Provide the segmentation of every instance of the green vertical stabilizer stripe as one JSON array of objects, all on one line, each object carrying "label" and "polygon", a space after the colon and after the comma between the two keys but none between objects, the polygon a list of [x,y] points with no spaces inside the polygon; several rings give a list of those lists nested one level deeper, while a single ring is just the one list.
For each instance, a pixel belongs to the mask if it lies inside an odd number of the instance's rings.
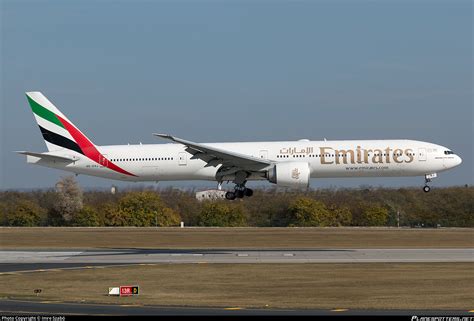
[{"label": "green vertical stabilizer stripe", "polygon": [[45,108],[36,102],[27,95],[27,98],[33,112],[38,116],[55,124],[63,128],[65,127],[63,125],[54,113]]}]

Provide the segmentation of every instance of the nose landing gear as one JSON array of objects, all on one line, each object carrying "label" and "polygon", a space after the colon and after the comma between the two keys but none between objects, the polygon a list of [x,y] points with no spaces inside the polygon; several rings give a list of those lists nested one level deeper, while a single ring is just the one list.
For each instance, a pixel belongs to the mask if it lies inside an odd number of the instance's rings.
[{"label": "nose landing gear", "polygon": [[433,174],[426,174],[425,177],[425,186],[423,187],[423,191],[426,193],[430,192],[431,189],[429,185],[428,185],[432,180],[433,179],[437,177],[437,174],[435,173],[431,173]]}]

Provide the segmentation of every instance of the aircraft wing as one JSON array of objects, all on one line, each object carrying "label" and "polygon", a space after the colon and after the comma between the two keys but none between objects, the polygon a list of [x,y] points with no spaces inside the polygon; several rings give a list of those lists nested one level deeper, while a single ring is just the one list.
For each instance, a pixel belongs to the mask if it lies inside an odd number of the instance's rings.
[{"label": "aircraft wing", "polygon": [[272,164],[272,162],[266,159],[262,159],[230,151],[217,148],[202,144],[189,141],[165,134],[155,134],[153,135],[179,143],[187,146],[186,151],[193,155],[190,159],[200,159],[206,162],[208,166],[216,166],[221,164],[226,168],[226,172],[229,173],[236,172],[240,170],[247,171],[260,171]]},{"label": "aircraft wing", "polygon": [[61,156],[45,153],[41,153],[25,151],[16,151],[17,153],[29,156],[37,157],[48,161],[54,161],[69,162],[73,162],[78,160],[79,158],[75,156],[69,156],[61,155]]}]

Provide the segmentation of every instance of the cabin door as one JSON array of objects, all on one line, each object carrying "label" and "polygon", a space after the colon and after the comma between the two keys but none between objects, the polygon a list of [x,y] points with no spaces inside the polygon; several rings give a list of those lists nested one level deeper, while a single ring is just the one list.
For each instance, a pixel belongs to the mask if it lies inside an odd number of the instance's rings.
[{"label": "cabin door", "polygon": [[104,167],[107,167],[108,166],[108,162],[107,155],[103,154],[105,155],[99,155],[99,164]]},{"label": "cabin door", "polygon": [[186,166],[187,164],[187,153],[185,152],[180,152],[178,155],[178,162],[180,166]]},{"label": "cabin door", "polygon": [[426,149],[424,148],[420,148],[418,149],[419,155],[418,154],[419,161],[426,161]]}]

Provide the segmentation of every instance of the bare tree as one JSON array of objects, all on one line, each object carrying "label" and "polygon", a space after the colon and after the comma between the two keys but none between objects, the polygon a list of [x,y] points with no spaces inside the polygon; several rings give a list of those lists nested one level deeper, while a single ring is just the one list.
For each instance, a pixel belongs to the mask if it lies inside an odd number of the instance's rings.
[{"label": "bare tree", "polygon": [[58,196],[57,201],[54,205],[54,209],[59,213],[66,222],[71,222],[77,212],[82,209],[83,205],[83,193],[80,187],[73,176],[67,176],[61,178],[56,184],[56,191]]}]

